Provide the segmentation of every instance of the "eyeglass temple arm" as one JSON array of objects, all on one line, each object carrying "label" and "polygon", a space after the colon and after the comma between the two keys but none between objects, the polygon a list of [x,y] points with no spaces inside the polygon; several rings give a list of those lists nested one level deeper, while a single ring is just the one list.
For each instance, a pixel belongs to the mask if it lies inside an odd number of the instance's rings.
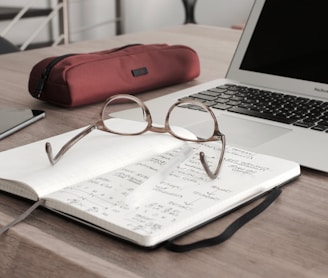
[{"label": "eyeglass temple arm", "polygon": [[217,166],[214,172],[212,172],[209,168],[208,164],[207,164],[204,152],[200,152],[200,160],[203,167],[207,174],[211,179],[215,179],[217,177],[221,167],[222,162],[224,157],[226,141],[225,142],[225,137],[222,133],[220,136],[222,141],[222,147],[219,161]]},{"label": "eyeglass temple arm", "polygon": [[51,143],[47,142],[45,146],[46,152],[48,156],[49,160],[52,165],[55,165],[66,152],[74,145],[80,140],[96,128],[96,125],[91,125],[85,129],[75,136],[64,145],[59,151],[54,158],[54,156],[53,155]]}]

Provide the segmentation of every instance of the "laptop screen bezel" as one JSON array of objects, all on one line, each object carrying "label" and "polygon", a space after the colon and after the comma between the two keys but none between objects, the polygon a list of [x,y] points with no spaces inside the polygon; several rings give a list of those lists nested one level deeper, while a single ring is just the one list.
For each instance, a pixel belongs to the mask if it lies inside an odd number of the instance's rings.
[{"label": "laptop screen bezel", "polygon": [[305,96],[327,101],[328,97],[328,84],[302,80],[274,75],[239,69],[240,67],[255,28],[263,7],[267,0],[255,0],[253,6],[234,55],[226,75],[226,78],[246,85],[269,89],[288,93],[292,94]]}]

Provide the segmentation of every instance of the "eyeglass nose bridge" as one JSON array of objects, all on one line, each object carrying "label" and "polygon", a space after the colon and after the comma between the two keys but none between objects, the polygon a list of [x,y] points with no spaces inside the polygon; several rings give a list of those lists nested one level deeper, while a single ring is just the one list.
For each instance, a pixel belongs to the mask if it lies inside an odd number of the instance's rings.
[{"label": "eyeglass nose bridge", "polygon": [[168,127],[162,126],[156,126],[152,125],[149,129],[150,131],[158,133],[165,133],[169,132],[170,134],[170,131]]}]

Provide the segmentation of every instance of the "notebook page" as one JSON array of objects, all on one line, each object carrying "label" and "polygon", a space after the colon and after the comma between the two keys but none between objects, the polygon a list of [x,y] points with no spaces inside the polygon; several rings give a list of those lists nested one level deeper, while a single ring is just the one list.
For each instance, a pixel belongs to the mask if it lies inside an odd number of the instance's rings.
[{"label": "notebook page", "polygon": [[[52,166],[47,157],[45,150],[45,142],[51,142],[55,154],[65,143],[83,129],[77,130],[20,147],[6,151],[0,153],[0,162],[1,166],[0,175],[0,189],[15,194],[35,200],[37,196],[43,196],[59,189],[108,172],[145,158],[171,149],[179,146],[184,143],[166,134],[159,134],[150,132],[139,136],[120,136],[97,130],[93,131],[69,150],[56,165]],[[136,121],[129,124],[134,125],[138,124]],[[118,125],[119,123],[124,120],[118,120]]]},{"label": "notebook page", "polygon": [[233,148],[227,147],[223,168],[218,179],[210,180],[205,173],[199,161],[199,152],[201,148],[208,156],[219,151],[213,147],[209,148],[205,145],[193,144],[193,155],[170,173],[164,180],[154,184],[152,188],[145,193],[145,198],[136,205],[127,203],[128,196],[161,168],[166,163],[177,154],[176,150],[155,156],[148,160],[133,164],[121,169],[64,189],[46,197],[46,205],[63,212],[83,219],[139,244],[146,246],[151,246],[191,228],[218,215],[239,203],[262,193],[286,180],[298,175],[299,167],[296,163],[259,155]]}]

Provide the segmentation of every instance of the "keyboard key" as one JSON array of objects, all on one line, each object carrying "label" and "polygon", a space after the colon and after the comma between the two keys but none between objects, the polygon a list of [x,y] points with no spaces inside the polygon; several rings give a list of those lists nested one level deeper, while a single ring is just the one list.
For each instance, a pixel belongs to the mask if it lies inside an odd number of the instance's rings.
[{"label": "keyboard key", "polygon": [[229,99],[223,98],[217,98],[215,101],[218,103],[226,103],[230,101]]},{"label": "keyboard key", "polygon": [[231,99],[226,103],[229,105],[234,106],[238,106],[241,102],[240,101],[232,100]]},{"label": "keyboard key", "polygon": [[316,124],[312,122],[300,121],[295,123],[294,124],[294,125],[300,127],[309,128],[315,125]]},{"label": "keyboard key", "polygon": [[222,110],[226,110],[232,107],[230,106],[232,105],[228,105],[223,103],[218,103],[215,105],[211,107]]},{"label": "keyboard key", "polygon": [[216,98],[216,96],[205,95],[201,93],[199,93],[191,95],[192,98],[195,98],[199,100],[209,101],[217,99]]},{"label": "keyboard key", "polygon": [[220,94],[225,92],[228,90],[226,88],[214,87],[216,88],[212,88],[207,91],[212,92],[213,92],[219,95]]},{"label": "keyboard key", "polygon": [[210,96],[217,97],[222,93],[226,91],[227,90],[222,90],[222,92],[214,91],[213,92],[210,88],[210,90],[200,92],[200,94],[206,95]]},{"label": "keyboard key", "polygon": [[328,130],[328,126],[322,125],[316,125],[312,127],[311,128],[311,129],[319,131],[323,131]]}]

